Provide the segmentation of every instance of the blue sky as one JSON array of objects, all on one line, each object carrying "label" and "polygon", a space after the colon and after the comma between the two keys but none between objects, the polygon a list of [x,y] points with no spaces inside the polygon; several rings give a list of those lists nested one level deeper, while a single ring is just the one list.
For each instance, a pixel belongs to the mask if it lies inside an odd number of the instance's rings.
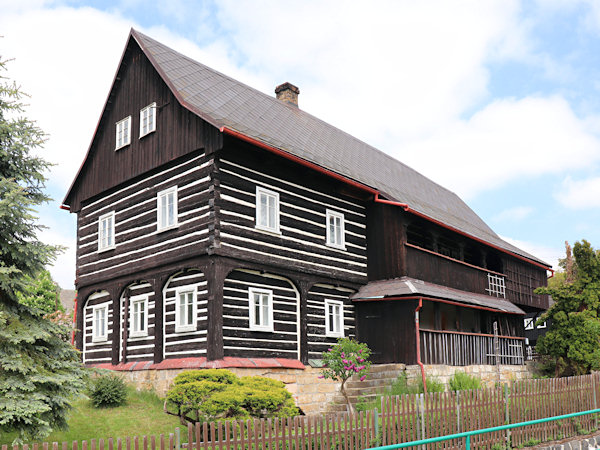
[{"label": "blue sky", "polygon": [[0,0],[0,56],[13,59],[8,72],[30,95],[28,113],[50,136],[42,155],[56,164],[49,174],[48,189],[55,201],[40,210],[40,220],[48,226],[41,239],[70,247],[51,270],[62,287],[72,287],[74,277],[75,216],[58,208],[86,153],[131,26],[185,54],[273,96],[273,87],[288,80],[301,88],[299,107],[388,153],[461,196],[500,236],[554,265],[564,253],[564,241],[588,240],[600,248],[600,3],[592,0],[469,0],[450,2],[445,0],[403,1],[210,1],[174,0],[156,3],[141,0],[91,1]]}]

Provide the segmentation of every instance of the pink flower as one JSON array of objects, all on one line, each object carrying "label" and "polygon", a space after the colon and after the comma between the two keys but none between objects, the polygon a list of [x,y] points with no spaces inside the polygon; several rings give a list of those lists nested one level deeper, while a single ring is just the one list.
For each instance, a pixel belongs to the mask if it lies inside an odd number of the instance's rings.
[{"label": "pink flower", "polygon": [[364,375],[360,377],[360,381],[364,381],[366,379],[366,375]]},{"label": "pink flower", "polygon": [[320,379],[324,379],[325,378],[324,375],[319,375],[318,378]]},{"label": "pink flower", "polygon": [[343,352],[341,352],[341,357],[344,358],[345,358],[345,353]]},{"label": "pink flower", "polygon": [[358,352],[359,354],[362,353],[362,349],[359,349]]}]

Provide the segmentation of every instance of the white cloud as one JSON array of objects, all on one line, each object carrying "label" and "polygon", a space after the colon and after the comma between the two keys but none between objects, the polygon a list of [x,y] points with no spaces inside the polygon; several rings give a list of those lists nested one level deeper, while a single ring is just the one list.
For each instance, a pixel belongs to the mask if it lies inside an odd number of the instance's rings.
[{"label": "white cloud", "polygon": [[600,177],[596,177],[584,179],[574,180],[569,177],[562,182],[561,190],[554,195],[562,205],[568,208],[578,210],[596,208],[600,208]]},{"label": "white cloud", "polygon": [[492,218],[493,221],[501,222],[510,221],[520,221],[530,216],[534,212],[534,208],[527,206],[520,206],[516,207],[503,210]]},{"label": "white cloud", "polygon": [[513,99],[496,100],[465,121],[459,120],[426,138],[411,143],[395,156],[466,198],[472,198],[480,192],[500,187],[511,181],[548,174],[558,174],[570,169],[588,168],[600,160],[600,141],[586,125],[586,121],[578,119],[567,102],[561,96],[547,97],[530,97],[519,100]]},{"label": "white cloud", "polygon": [[558,259],[564,257],[564,248],[555,248],[528,241],[519,240],[504,236],[500,236],[502,239],[536,257],[552,265],[555,270],[558,268]]}]

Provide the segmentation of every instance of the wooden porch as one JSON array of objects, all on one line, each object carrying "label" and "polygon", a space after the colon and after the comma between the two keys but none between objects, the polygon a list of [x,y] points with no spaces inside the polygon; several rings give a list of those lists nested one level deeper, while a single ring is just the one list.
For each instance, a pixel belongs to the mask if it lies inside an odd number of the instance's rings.
[{"label": "wooden porch", "polygon": [[450,331],[442,331],[426,329],[420,329],[420,343],[421,361],[425,364],[443,364],[456,366],[501,364],[506,365],[522,365],[525,361],[524,354],[525,338],[499,335]]}]

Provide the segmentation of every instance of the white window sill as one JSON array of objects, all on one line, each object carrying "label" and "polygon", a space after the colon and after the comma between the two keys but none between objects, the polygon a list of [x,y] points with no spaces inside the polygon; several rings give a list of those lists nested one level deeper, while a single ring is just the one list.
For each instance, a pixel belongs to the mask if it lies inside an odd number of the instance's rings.
[{"label": "white window sill", "polygon": [[255,230],[256,230],[263,233],[275,236],[281,236],[282,234],[280,229],[275,229],[264,227],[259,225],[255,225]]},{"label": "white window sill", "polygon": [[99,249],[98,248],[98,253],[102,253],[110,250],[114,250],[116,247],[116,245],[112,245],[112,246]]},{"label": "white window sill", "polygon": [[106,336],[104,337],[92,337],[92,343],[94,343],[107,342],[107,338]]},{"label": "white window sill", "polygon": [[177,326],[176,325],[175,332],[178,333],[186,333],[193,332],[197,331],[197,326],[194,324],[195,325]]},{"label": "white window sill", "polygon": [[341,250],[346,251],[347,249],[345,245],[337,245],[330,243],[326,243],[326,246],[332,248]]},{"label": "white window sill", "polygon": [[269,332],[274,332],[274,331],[273,327],[262,327],[258,326],[254,325],[256,326],[250,326],[250,328],[248,328],[252,331]]},{"label": "white window sill", "polygon": [[144,137],[149,135],[153,133],[155,133],[156,130],[152,130],[144,134],[140,135],[139,139],[141,140]]},{"label": "white window sill", "polygon": [[131,332],[129,335],[130,338],[143,338],[148,337],[148,333],[146,332]]},{"label": "white window sill", "polygon": [[130,145],[132,143],[128,143],[126,144],[125,144],[115,148],[115,151],[122,149]]},{"label": "white window sill", "polygon": [[342,338],[344,337],[344,333],[326,333],[326,337],[337,338]]},{"label": "white window sill", "polygon": [[161,228],[157,228],[157,233],[160,233],[175,229],[177,229],[179,225],[176,222],[176,224],[168,226]]}]

